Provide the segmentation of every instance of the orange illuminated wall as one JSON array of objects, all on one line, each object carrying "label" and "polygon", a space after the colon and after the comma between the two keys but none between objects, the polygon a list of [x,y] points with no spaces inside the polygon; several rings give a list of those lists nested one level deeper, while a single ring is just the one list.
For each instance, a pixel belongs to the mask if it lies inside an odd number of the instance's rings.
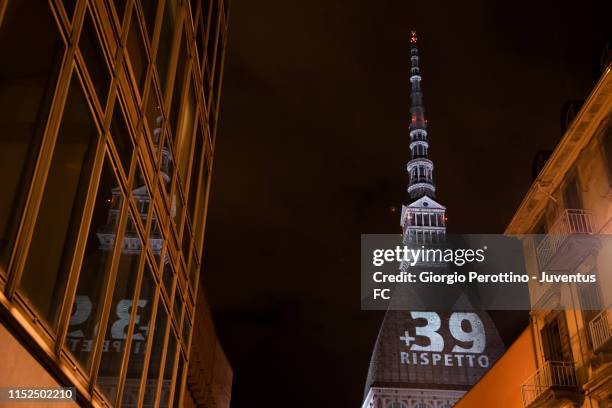
[{"label": "orange illuminated wall", "polygon": [[521,386],[524,382],[536,369],[532,335],[531,330],[527,328],[490,370],[454,407],[459,408],[477,408],[494,406],[496,408],[523,408],[521,396]]}]

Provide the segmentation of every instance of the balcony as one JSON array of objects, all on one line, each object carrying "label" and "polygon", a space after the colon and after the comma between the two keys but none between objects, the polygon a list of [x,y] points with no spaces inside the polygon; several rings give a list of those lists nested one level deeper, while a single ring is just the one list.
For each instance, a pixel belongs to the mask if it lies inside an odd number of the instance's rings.
[{"label": "balcony", "polygon": [[575,368],[573,363],[560,361],[548,361],[531,376],[522,386],[522,395],[523,407],[527,408],[546,407],[558,407],[570,403],[576,403],[582,399],[582,394],[577,380]]},{"label": "balcony", "polygon": [[606,351],[612,344],[612,310],[608,309],[605,309],[589,322],[589,329],[594,353]]},{"label": "balcony", "polygon": [[593,225],[592,216],[588,211],[580,209],[565,209],[549,230],[547,234],[537,247],[537,255],[540,268],[541,271],[566,271],[573,270],[590,250],[594,249],[598,239],[593,235],[594,230]]}]

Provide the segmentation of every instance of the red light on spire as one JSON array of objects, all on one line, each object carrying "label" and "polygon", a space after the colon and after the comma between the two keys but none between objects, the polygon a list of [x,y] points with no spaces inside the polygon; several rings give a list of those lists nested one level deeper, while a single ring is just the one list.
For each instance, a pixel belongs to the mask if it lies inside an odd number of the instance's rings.
[{"label": "red light on spire", "polygon": [[417,34],[415,30],[412,30],[411,33],[411,40],[410,38],[411,43],[416,44],[417,40]]}]

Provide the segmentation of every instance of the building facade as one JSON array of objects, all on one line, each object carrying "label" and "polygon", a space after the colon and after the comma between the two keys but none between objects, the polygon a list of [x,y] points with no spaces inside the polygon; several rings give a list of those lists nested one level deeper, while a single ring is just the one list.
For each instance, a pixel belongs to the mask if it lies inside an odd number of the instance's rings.
[{"label": "building facade", "polygon": [[[212,324],[212,320],[200,323],[195,318],[211,170],[216,133],[228,15],[227,3],[222,0],[165,0],[156,1],[60,0],[38,1],[8,0],[0,3],[0,176],[3,180],[0,204],[0,350],[7,350],[0,365],[0,387],[74,386],[80,406],[182,406],[187,400],[185,389],[187,372],[193,369],[190,346],[195,324]],[[220,381],[231,384],[231,369],[219,351]]]},{"label": "building facade", "polygon": [[[477,407],[497,404],[500,393],[491,391],[503,388],[503,394],[512,395],[511,400],[499,406],[523,408],[552,407],[612,408],[612,246],[610,242],[612,229],[612,66],[608,65],[596,86],[573,120],[526,195],[506,230],[506,234],[522,236],[528,275],[539,275],[543,270],[569,274],[586,273],[597,275],[597,285],[574,284],[565,286],[533,282],[528,285],[532,307],[529,331],[531,342],[515,343],[524,352],[505,355],[483,380],[458,403],[460,408]],[[503,368],[513,366],[513,361],[521,363],[521,367],[531,367],[530,372],[520,371],[520,375],[509,376]]]},{"label": "building facade", "polygon": [[515,408],[522,407],[522,396],[520,384],[537,369],[532,330],[527,328],[513,343],[499,360],[482,378],[476,385],[467,392],[454,408],[476,408],[494,406],[498,408]]},{"label": "building facade", "polygon": [[[503,352],[503,344],[495,326],[487,313],[474,311],[464,312],[409,310],[388,310],[385,315],[373,351],[367,378],[362,408],[451,408],[465,393],[494,363]],[[417,247],[442,245],[445,241],[446,231],[446,208],[435,199],[435,185],[433,179],[433,163],[428,157],[429,145],[422,89],[416,31],[411,33],[411,105],[410,140],[411,160],[407,163],[409,203],[403,206],[401,215],[402,239],[404,245]],[[479,341],[473,341],[473,347],[465,348],[460,340],[467,329],[470,336],[478,336]],[[407,264],[401,263],[400,270],[406,270]],[[409,293],[414,300],[420,293]]]},{"label": "building facade", "polygon": [[522,384],[523,406],[543,406],[566,405],[585,407],[612,407],[612,321],[610,316],[612,279],[611,249],[607,237],[612,231],[612,76],[608,67],[533,184],[506,230],[507,234],[539,234],[525,241],[528,269],[535,274],[544,270],[557,270],[569,273],[593,273],[597,275],[598,284],[593,290],[584,285],[575,285],[563,289],[547,284],[530,284],[531,303],[538,309],[530,313],[538,369]]}]

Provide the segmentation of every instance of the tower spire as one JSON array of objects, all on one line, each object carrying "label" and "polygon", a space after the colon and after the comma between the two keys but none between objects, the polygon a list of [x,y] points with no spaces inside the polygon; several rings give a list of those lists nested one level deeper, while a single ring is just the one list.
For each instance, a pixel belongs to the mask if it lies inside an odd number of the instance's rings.
[{"label": "tower spire", "polygon": [[402,227],[404,243],[434,243],[441,242],[444,238],[446,227],[446,220],[445,207],[435,200],[435,193],[436,189],[433,180],[433,163],[428,157],[429,145],[423,100],[417,43],[418,39],[416,31],[412,30],[410,36],[411,74],[410,78],[411,86],[411,105],[410,109],[411,119],[409,126],[411,158],[407,165],[407,170],[409,174],[409,182],[407,190],[410,197],[410,202],[402,207],[402,213],[400,223]]},{"label": "tower spire", "polygon": [[417,43],[418,38],[416,31],[412,30],[410,39],[411,45],[411,74],[410,78],[411,86],[411,105],[410,140],[411,160],[408,162],[407,169],[410,179],[407,191],[412,199],[417,199],[425,195],[431,197],[435,197],[435,186],[433,182],[433,162],[428,159],[428,151],[429,147],[426,128],[427,122],[425,118],[425,109],[423,105],[423,97],[421,87],[421,81],[418,50]]}]

